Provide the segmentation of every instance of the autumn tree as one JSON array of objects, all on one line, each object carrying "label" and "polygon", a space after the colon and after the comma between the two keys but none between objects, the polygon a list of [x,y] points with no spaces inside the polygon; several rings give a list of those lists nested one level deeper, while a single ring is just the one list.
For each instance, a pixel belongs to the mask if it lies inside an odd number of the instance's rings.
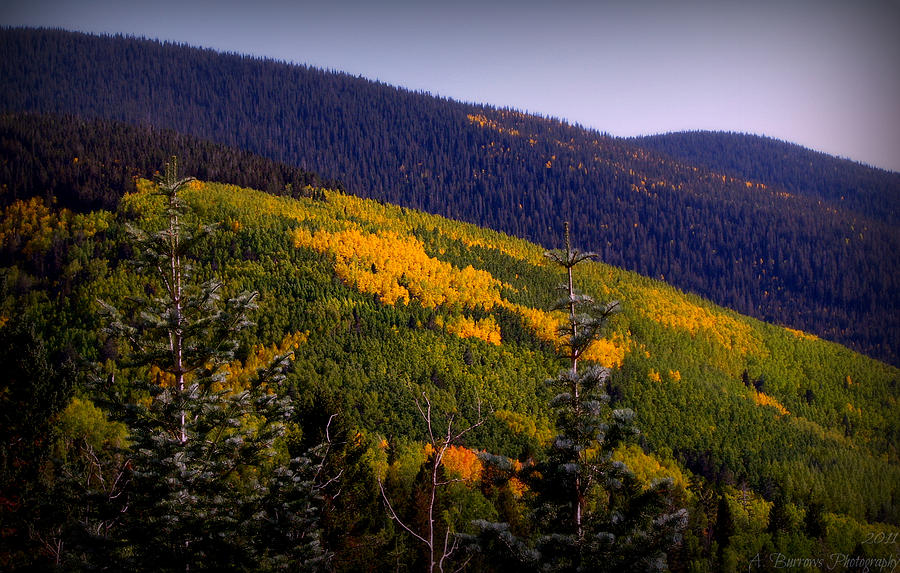
[{"label": "autumn tree", "polygon": [[389,517],[413,538],[425,550],[427,561],[425,568],[429,573],[436,570],[442,572],[458,560],[453,556],[460,548],[460,538],[452,532],[449,524],[443,522],[439,513],[441,489],[460,479],[449,477],[443,467],[445,457],[464,436],[484,423],[479,407],[476,422],[461,427],[455,426],[456,416],[450,414],[440,428],[434,414],[432,404],[427,394],[423,392],[420,399],[415,397],[414,402],[426,428],[429,455],[423,468],[424,486],[422,490],[421,508],[424,514],[420,527],[406,521],[399,515],[386,491],[382,479],[378,480],[380,492]]}]

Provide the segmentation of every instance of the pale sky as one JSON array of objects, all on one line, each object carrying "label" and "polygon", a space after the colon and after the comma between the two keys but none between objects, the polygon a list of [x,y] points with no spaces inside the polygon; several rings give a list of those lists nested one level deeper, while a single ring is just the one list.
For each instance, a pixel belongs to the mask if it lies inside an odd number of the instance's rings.
[{"label": "pale sky", "polygon": [[571,0],[445,0],[379,0],[256,1],[0,0],[0,25],[57,27],[76,31],[129,34],[266,57],[340,71],[459,100],[513,108],[559,118],[620,136],[698,129],[737,131],[770,136],[900,172],[900,0],[697,0],[693,1],[637,0],[622,2]]}]

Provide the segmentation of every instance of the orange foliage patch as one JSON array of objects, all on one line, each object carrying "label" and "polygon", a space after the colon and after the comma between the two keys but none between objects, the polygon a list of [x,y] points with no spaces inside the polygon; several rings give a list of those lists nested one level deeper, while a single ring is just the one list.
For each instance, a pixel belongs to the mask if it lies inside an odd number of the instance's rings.
[{"label": "orange foliage patch", "polygon": [[470,486],[476,484],[480,481],[483,469],[482,463],[475,452],[464,447],[456,446],[450,446],[445,452],[443,457],[442,464],[452,477],[461,479]]},{"label": "orange foliage patch", "polygon": [[[248,388],[252,378],[257,375],[258,371],[269,366],[276,357],[283,355],[297,348],[308,339],[308,332],[297,332],[284,337],[281,342],[268,346],[257,346],[244,362],[236,360],[227,365],[225,369],[228,373],[226,380],[222,383],[216,383],[213,389],[218,391],[225,389],[234,392]],[[173,387],[175,383],[175,377],[170,373],[162,371],[157,365],[151,365],[148,375],[151,381],[163,387]],[[186,373],[184,382],[189,385],[194,378],[193,373]]]},{"label": "orange foliage patch", "polygon": [[308,339],[308,332],[298,332],[285,336],[281,342],[268,346],[257,346],[243,363],[238,359],[228,365],[228,371],[231,373],[227,380],[227,386],[234,390],[245,389],[249,386],[251,379],[258,374],[259,369],[268,367],[275,358],[296,349]]},{"label": "orange foliage patch", "polygon": [[516,498],[521,498],[522,496],[528,489],[526,485],[516,477],[514,477],[509,480],[507,484],[510,491],[514,496]]},{"label": "orange foliage patch", "polygon": [[508,134],[514,136],[519,136],[520,132],[517,130],[504,127],[499,123],[486,117],[485,115],[479,114],[469,114],[467,117],[471,123],[477,124],[483,128],[491,129],[500,133]]}]

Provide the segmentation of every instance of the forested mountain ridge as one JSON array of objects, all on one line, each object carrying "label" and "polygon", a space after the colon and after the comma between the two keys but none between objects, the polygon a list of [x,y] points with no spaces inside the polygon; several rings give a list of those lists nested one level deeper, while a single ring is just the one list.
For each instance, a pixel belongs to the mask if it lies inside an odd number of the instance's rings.
[{"label": "forested mountain ridge", "polygon": [[[286,381],[305,440],[321,434],[334,414],[349,438],[340,495],[324,517],[324,542],[334,554],[335,570],[385,569],[416,558],[383,509],[374,477],[394,476],[387,487],[394,500],[404,500],[406,515],[416,515],[413,492],[427,458],[426,434],[412,397],[426,391],[437,414],[457,413],[464,427],[483,404],[488,416],[446,466],[464,477],[447,496],[453,500],[446,517],[458,532],[472,531],[471,520],[499,514],[527,529],[524,473],[552,434],[547,380],[561,365],[552,349],[561,317],[550,311],[562,273],[547,263],[540,246],[485,229],[412,210],[323,189],[295,199],[222,184],[193,181],[183,196],[192,213],[183,226],[210,229],[194,248],[194,269],[201,278],[222,277],[229,294],[247,289],[260,292],[256,323],[241,334],[238,359],[229,366],[238,389],[268,357],[293,348],[294,356]],[[619,300],[622,308],[604,339],[586,359],[614,368],[609,395],[614,407],[633,407],[642,436],[618,454],[646,484],[661,476],[673,477],[691,516],[681,548],[670,556],[669,566],[743,570],[747,557],[762,552],[881,555],[890,546],[862,546],[870,534],[897,535],[900,425],[900,370],[821,339],[747,318],[657,281],[604,264],[591,262],[577,275],[580,287],[600,301]],[[116,210],[78,213],[44,204],[42,197],[15,200],[4,207],[0,226],[5,253],[0,270],[0,359],[17,365],[20,352],[8,352],[10,330],[30,321],[37,337],[59,355],[110,362],[126,349],[104,330],[96,300],[126,307],[148,287],[125,260],[133,255],[127,226],[148,227],[160,216],[162,198],[146,180],[119,202]],[[0,392],[5,432],[33,433],[48,425],[56,432],[30,440],[3,439],[4,455],[26,446],[37,449],[87,432],[76,418],[99,388],[78,383],[47,394],[24,395],[18,386]],[[471,454],[479,449],[515,459],[522,466],[503,482]],[[27,458],[14,471],[44,475],[65,456],[38,468]],[[5,513],[4,541],[18,531],[20,513]],[[20,484],[5,492],[13,505],[29,497]],[[94,414],[94,432],[112,431],[102,414]],[[34,528],[53,523],[53,514],[39,513]],[[161,377],[151,369],[131,374],[146,378]],[[113,379],[129,379],[126,363]],[[735,513],[728,527],[723,514]],[[40,376],[27,383],[47,384]]]},{"label": "forested mountain ridge", "polygon": [[[900,241],[894,215],[895,175],[830,159],[795,172],[821,180],[834,166],[865,181],[877,181],[875,194],[850,182],[819,193],[794,192],[786,175],[775,186],[729,171],[692,162],[627,141],[551,120],[482,106],[466,105],[338,74],[253,58],[137,39],[88,36],[59,31],[5,30],[0,34],[2,45],[0,109],[101,117],[171,129],[244,149],[342,180],[350,192],[481,224],[548,245],[558,236],[560,220],[571,219],[576,240],[601,254],[603,260],[670,283],[756,317],[806,330],[896,363],[900,327],[898,250]],[[837,189],[845,190],[843,202],[833,199]]]},{"label": "forested mountain ridge", "polygon": [[767,137],[725,132],[690,131],[631,138],[629,140],[644,148],[657,151],[679,160],[726,174],[733,177],[754,181],[789,192],[829,202],[833,207],[852,210],[862,215],[896,225],[900,216],[900,173],[891,173],[801,147],[795,144]]},{"label": "forested mountain ridge", "polygon": [[250,153],[169,130],[162,130],[146,125],[137,126],[101,119],[87,120],[73,116],[46,116],[31,114],[0,114],[0,206],[38,196],[47,203],[79,212],[101,209],[114,210],[124,193],[135,191],[135,178],[151,178],[167,158],[176,155],[184,168],[205,180],[218,181],[255,188],[277,195],[300,195],[324,187],[340,189],[340,182],[324,180],[314,173]]}]

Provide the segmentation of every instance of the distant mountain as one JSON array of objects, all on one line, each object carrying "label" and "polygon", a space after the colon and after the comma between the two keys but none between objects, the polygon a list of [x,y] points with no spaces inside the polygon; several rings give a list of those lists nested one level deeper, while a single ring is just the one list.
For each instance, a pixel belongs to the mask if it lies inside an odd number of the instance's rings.
[{"label": "distant mountain", "polygon": [[[463,104],[340,74],[238,55],[121,37],[98,37],[60,31],[17,30],[0,31],[0,110],[79,115],[169,129],[222,143],[344,181],[347,191],[484,225],[551,246],[557,245],[562,220],[569,219],[578,242],[600,253],[604,261],[666,281],[752,316],[810,331],[897,364],[900,359],[900,273],[896,175],[807,152],[786,153],[785,165],[776,164],[755,139],[736,136],[728,152],[702,151],[703,145],[684,146],[706,159],[687,159],[673,149],[656,150],[659,140],[631,141],[512,111]],[[724,158],[742,154],[744,140],[750,157],[730,168]]]},{"label": "distant mountain", "polygon": [[628,140],[644,148],[665,154],[673,158],[739,178],[755,181],[793,193],[825,201],[895,225],[900,223],[900,173],[888,172],[845,159],[838,158],[791,143],[767,137],[727,132],[691,131],[632,138]]}]

